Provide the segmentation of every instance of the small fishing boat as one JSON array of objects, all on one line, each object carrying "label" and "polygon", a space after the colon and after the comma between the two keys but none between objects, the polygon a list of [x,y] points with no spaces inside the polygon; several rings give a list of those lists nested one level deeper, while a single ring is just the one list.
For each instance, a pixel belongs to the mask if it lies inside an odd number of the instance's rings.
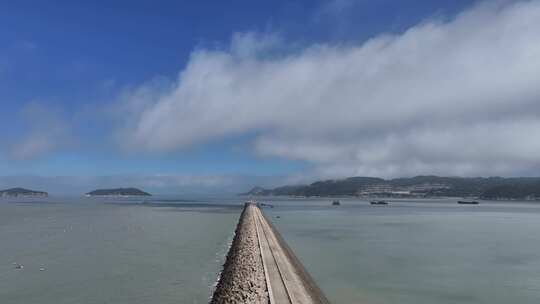
[{"label": "small fishing boat", "polygon": [[340,205],[340,201],[339,200],[335,200],[332,202],[332,206],[339,206]]},{"label": "small fishing boat", "polygon": [[476,201],[458,201],[458,204],[471,205],[477,205],[480,203]]},{"label": "small fishing boat", "polygon": [[388,205],[388,202],[387,202],[383,200],[378,200],[380,201],[371,201],[370,204],[373,205]]}]

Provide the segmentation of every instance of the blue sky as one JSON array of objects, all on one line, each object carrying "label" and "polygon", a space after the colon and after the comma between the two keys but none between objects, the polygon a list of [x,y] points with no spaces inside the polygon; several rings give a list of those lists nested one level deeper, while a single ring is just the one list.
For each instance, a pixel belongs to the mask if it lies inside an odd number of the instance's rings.
[{"label": "blue sky", "polygon": [[[453,14],[469,1],[443,1],[434,5],[433,1],[360,1],[353,5],[354,12],[334,12],[345,16],[324,15],[323,10],[333,3],[326,1],[140,1],[17,1],[4,3],[0,12],[1,64],[0,100],[5,111],[15,114],[2,120],[2,126],[16,137],[24,132],[25,127],[18,114],[28,102],[35,102],[64,111],[67,115],[111,102],[118,90],[126,86],[135,86],[157,77],[174,78],[185,65],[191,52],[196,48],[205,46],[216,47],[227,44],[233,33],[248,31],[276,31],[300,43],[333,40],[362,40],[381,32],[401,31],[423,19],[438,15]],[[29,173],[38,174],[95,174],[101,171],[106,174],[138,172],[131,167],[141,167],[141,172],[170,172],[175,170],[206,171],[215,166],[216,171],[265,174],[277,173],[268,163],[276,162],[278,172],[291,170],[279,161],[269,159],[259,160],[248,153],[232,152],[231,146],[238,142],[224,142],[193,152],[176,152],[171,155],[151,157],[126,157],[117,151],[81,151],[54,153],[29,164],[28,160],[4,164],[7,174]],[[101,145],[108,126],[98,130],[81,125],[77,127],[90,142]],[[88,165],[88,161],[98,163],[98,168]],[[291,164],[292,170],[299,169],[300,164]],[[64,160],[70,165],[58,166]]]},{"label": "blue sky", "polygon": [[[496,165],[489,168],[472,156],[448,159],[439,150],[425,156],[413,151],[405,158],[388,157],[374,142],[372,154],[357,151],[357,147],[344,151],[334,151],[331,147],[362,140],[375,133],[383,135],[386,143],[396,141],[396,132],[353,125],[347,133],[336,127],[346,114],[332,113],[330,121],[312,122],[297,126],[289,121],[292,114],[313,111],[313,106],[321,108],[312,117],[325,114],[324,104],[347,98],[333,92],[350,91],[378,78],[363,74],[351,76],[361,70],[374,69],[366,63],[379,60],[387,62],[384,69],[394,69],[393,77],[404,71],[403,60],[422,53],[426,58],[441,56],[429,62],[441,62],[466,50],[471,54],[506,37],[492,37],[482,45],[473,45],[471,37],[489,37],[483,26],[514,25],[506,13],[536,9],[537,1],[462,1],[330,0],[323,1],[5,1],[0,4],[0,102],[2,106],[0,162],[0,175],[77,176],[122,175],[235,175],[316,177],[322,176],[370,175],[391,176],[428,173],[534,175],[536,171],[511,170],[507,167],[537,168],[538,163],[529,156],[536,148],[524,147],[525,152],[494,159]],[[329,85],[312,99],[321,104],[282,99],[269,112],[278,107],[283,118],[277,119],[242,111],[247,107],[233,97],[237,93],[250,100],[258,98],[247,84],[267,75],[275,84],[288,77],[271,74],[275,69],[297,71],[295,67],[318,56],[322,65],[332,71],[340,66],[339,59],[357,52],[361,53],[348,70],[337,71],[332,79],[323,78],[302,80],[295,88]],[[227,100],[216,102],[205,90],[218,92],[224,82],[237,88]],[[351,103],[359,104],[378,94],[374,92],[357,100],[333,106],[345,110],[357,111]],[[447,134],[464,115],[447,118],[443,133]],[[402,125],[428,125],[438,130],[438,122],[409,120]],[[446,51],[432,39],[433,35],[457,49]],[[416,47],[412,56],[398,58],[394,54],[401,46],[406,53]],[[526,95],[526,88],[517,83],[513,88],[523,88],[507,98]],[[317,137],[302,128],[308,124],[317,125]],[[522,31],[507,36],[534,35],[525,24]],[[436,83],[456,92],[464,85]],[[196,91],[191,84],[201,77],[215,77],[201,82]],[[252,83],[258,89],[280,92],[282,87],[268,88]],[[396,149],[416,149],[410,144],[396,144]],[[420,61],[406,67],[414,71],[422,66]],[[487,92],[479,91],[470,96],[489,97]],[[241,107],[233,112],[221,111],[224,107]],[[373,45],[381,48],[380,56],[369,48]],[[308,153],[301,151],[299,145],[312,147]],[[459,30],[470,26],[473,34]],[[491,54],[486,48],[487,55],[496,57],[505,52]],[[273,101],[264,101],[262,110]],[[332,160],[350,157],[341,163]],[[471,97],[456,96],[460,101]],[[251,75],[239,74],[248,69]]]}]

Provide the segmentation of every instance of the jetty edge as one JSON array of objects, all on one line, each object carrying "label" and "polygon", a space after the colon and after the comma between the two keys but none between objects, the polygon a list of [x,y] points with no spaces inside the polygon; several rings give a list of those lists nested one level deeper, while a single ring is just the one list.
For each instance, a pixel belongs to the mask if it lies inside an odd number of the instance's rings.
[{"label": "jetty edge", "polygon": [[328,300],[296,256],[272,224],[265,216],[257,204],[253,202],[246,202],[235,231],[235,235],[224,264],[223,269],[210,302],[212,304],[233,304],[240,303],[271,304],[329,304]]}]

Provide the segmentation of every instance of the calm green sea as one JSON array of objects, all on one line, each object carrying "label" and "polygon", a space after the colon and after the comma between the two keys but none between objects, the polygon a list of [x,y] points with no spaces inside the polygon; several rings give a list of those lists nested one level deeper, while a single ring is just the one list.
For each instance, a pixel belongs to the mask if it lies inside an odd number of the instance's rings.
[{"label": "calm green sea", "polygon": [[415,201],[391,201],[389,206],[370,206],[368,202],[355,200],[342,200],[339,207],[330,206],[331,199],[274,201],[275,208],[264,210],[323,290],[333,303],[371,303],[429,304],[482,303],[489,304],[506,303],[535,304],[540,303],[540,204],[511,202],[483,202],[478,206],[460,206],[453,200]]},{"label": "calm green sea", "polygon": [[[478,206],[458,206],[455,200],[390,201],[390,206],[370,206],[366,201],[343,199],[340,207],[332,207],[330,199],[304,200],[271,199],[267,201],[276,207],[263,209],[333,303],[398,303],[402,304],[443,303],[540,303],[540,204],[512,202],[483,202]],[[241,198],[218,198],[194,202],[152,198],[155,204],[136,205],[140,200],[123,200],[67,198],[49,198],[43,201],[14,200],[0,200],[0,304],[65,303],[207,303],[220,270],[240,212]],[[24,269],[16,269],[14,262],[24,265]]]},{"label": "calm green sea", "polygon": [[[164,206],[147,206],[129,205],[130,201],[121,201],[123,205],[109,204],[112,200],[65,199],[50,198],[44,201],[0,200],[0,304],[119,303],[207,303],[227,251],[241,208],[226,206],[207,206],[185,203],[175,207],[168,200]],[[25,268],[17,270],[13,263],[21,263]]]}]

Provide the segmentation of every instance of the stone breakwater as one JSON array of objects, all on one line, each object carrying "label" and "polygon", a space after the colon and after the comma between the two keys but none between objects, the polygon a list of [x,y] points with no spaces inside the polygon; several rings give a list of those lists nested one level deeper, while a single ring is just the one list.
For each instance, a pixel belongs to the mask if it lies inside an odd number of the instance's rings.
[{"label": "stone breakwater", "polygon": [[258,240],[257,231],[254,214],[254,206],[246,205],[243,211],[238,224],[236,228],[234,240],[228,253],[225,264],[215,291],[210,303],[215,304],[251,303],[256,304],[260,303],[269,304],[269,297],[265,277],[265,273]]},{"label": "stone breakwater", "polygon": [[246,204],[237,226],[234,240],[228,254],[224,268],[212,299],[210,303],[228,303],[235,304],[239,303],[268,304],[328,304],[328,301],[291,250],[268,219],[262,213],[258,206],[251,202]]}]

